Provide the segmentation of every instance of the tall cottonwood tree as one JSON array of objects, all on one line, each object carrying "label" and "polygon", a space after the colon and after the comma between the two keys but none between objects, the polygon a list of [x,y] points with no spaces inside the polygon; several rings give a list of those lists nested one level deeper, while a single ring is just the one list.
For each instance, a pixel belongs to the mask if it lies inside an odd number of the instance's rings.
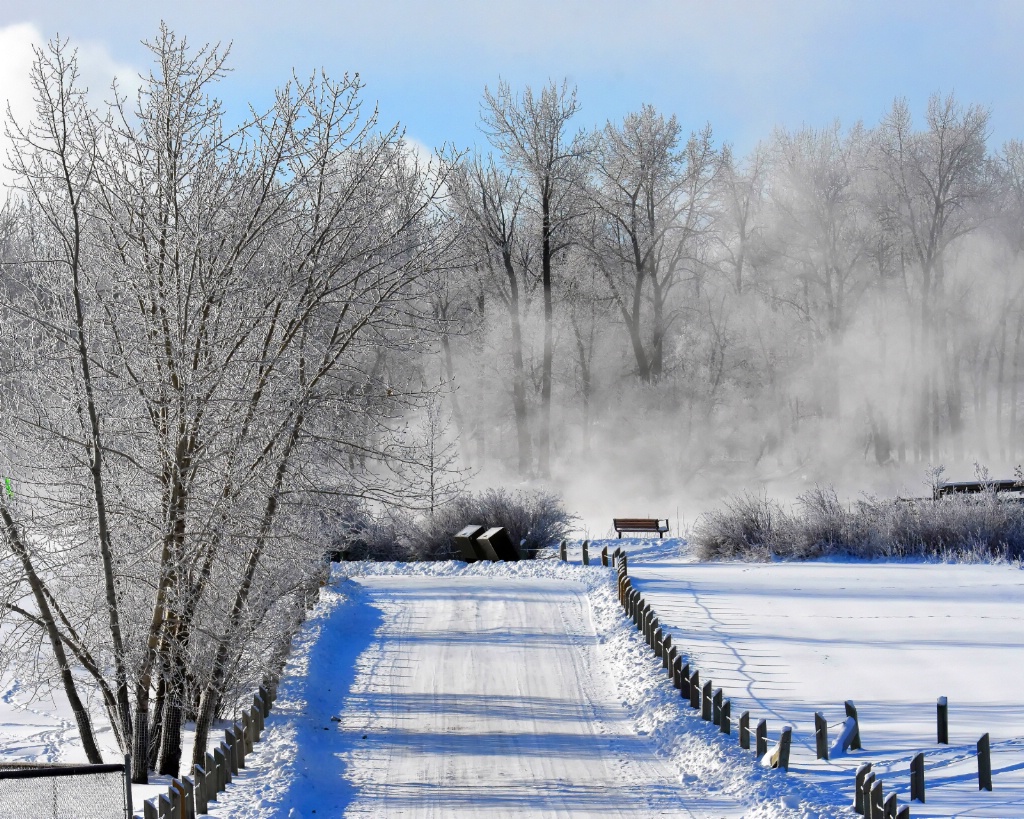
[{"label": "tall cottonwood tree", "polygon": [[524,200],[533,210],[536,226],[544,320],[540,410],[537,422],[537,461],[539,475],[546,476],[550,473],[552,379],[554,352],[554,303],[553,268],[559,257],[574,241],[574,224],[580,216],[589,140],[583,132],[570,133],[570,122],[579,109],[575,88],[550,82],[537,94],[528,86],[520,93],[514,93],[507,82],[500,81],[495,93],[485,88],[481,122],[490,142],[499,153],[504,164],[519,176],[526,195]]},{"label": "tall cottonwood tree", "polygon": [[649,105],[626,117],[620,126],[608,123],[596,142],[593,164],[592,213],[586,240],[594,264],[600,268],[628,333],[639,379],[645,382],[659,379],[664,369],[666,335],[676,317],[671,306],[673,293],[685,276],[703,262],[699,260],[711,222],[712,187],[717,161],[709,127],[693,135],[681,146],[682,129],[675,117],[666,118]]},{"label": "tall cottonwood tree", "polygon": [[[963,107],[952,94],[945,97],[934,94],[927,103],[924,131],[915,130],[907,100],[897,99],[877,131],[875,140],[879,169],[883,178],[885,209],[900,229],[907,255],[917,276],[915,292],[920,321],[921,342],[918,353],[927,377],[919,405],[916,446],[919,458],[932,458],[941,433],[943,412],[948,416],[948,426],[958,452],[963,428],[959,352],[949,346],[943,299],[948,251],[951,245],[977,228],[981,211],[978,206],[990,189],[986,168],[986,145],[990,113],[978,105]],[[937,354],[939,366],[924,364]],[[942,380],[945,384],[945,408],[942,399]]]}]

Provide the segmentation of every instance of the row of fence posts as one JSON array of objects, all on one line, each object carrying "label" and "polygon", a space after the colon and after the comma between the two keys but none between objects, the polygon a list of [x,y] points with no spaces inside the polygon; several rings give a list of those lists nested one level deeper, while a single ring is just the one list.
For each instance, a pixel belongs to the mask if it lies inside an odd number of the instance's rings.
[{"label": "row of fence posts", "polygon": [[[881,780],[877,779],[870,763],[864,763],[856,771],[853,806],[856,812],[871,819],[887,819],[899,816],[909,816],[909,807],[897,812],[896,792],[884,795]],[[987,732],[977,741],[976,750],[979,790],[992,791],[990,738]],[[925,753],[921,752],[913,757],[910,763],[910,801],[924,804],[926,800],[925,775]],[[846,704],[847,717],[841,740],[842,751],[861,749],[859,727],[856,709],[849,700]],[[828,726],[823,715],[816,712],[815,716],[816,758],[829,760]],[[940,697],[937,702],[937,743],[949,745],[948,718],[948,698]]]},{"label": "row of fence posts", "polygon": [[[582,561],[582,565],[586,566],[590,566],[590,559],[589,550],[590,544],[589,540],[584,540],[581,545]],[[607,567],[612,563],[613,557],[609,555],[608,547],[604,546],[601,551],[600,556],[602,566]],[[568,562],[567,541],[561,540],[559,550],[559,556],[561,561]],[[624,554],[621,550],[616,549],[614,554]]]},{"label": "row of fence posts", "polygon": [[[612,554],[613,564],[618,568],[618,597],[620,604],[642,634],[671,678],[673,685],[692,708],[699,711],[703,719],[716,725],[721,733],[731,735],[733,726],[730,699],[725,698],[722,688],[716,688],[710,679],[701,680],[700,671],[684,661],[681,652],[672,642],[671,635],[664,634],[654,610],[633,585],[628,575],[628,557],[620,548]],[[788,771],[792,739],[791,726],[784,726],[769,759],[771,767]],[[754,749],[759,759],[767,754],[769,739],[766,720],[761,719],[754,729]],[[751,749],[750,712],[745,710],[738,718],[737,730],[740,747],[747,750]]]},{"label": "row of fence posts", "polygon": [[[612,562],[618,569],[618,595],[620,603],[670,675],[673,683],[692,708],[700,710],[702,718],[718,726],[721,733],[731,734],[731,701],[725,698],[721,688],[715,688],[709,679],[701,683],[699,671],[683,660],[670,635],[664,635],[654,610],[633,586],[628,575],[628,558],[623,550],[616,548],[611,557]],[[882,782],[871,771],[871,763],[864,763],[856,772],[854,802],[854,810],[868,819],[910,819],[909,805],[898,806],[896,792],[884,794]],[[845,701],[846,720],[832,725],[843,725],[839,743],[843,752],[862,749],[857,709],[852,701]],[[990,738],[987,732],[977,743],[978,778],[979,790],[992,791]],[[769,760],[771,767],[788,771],[792,737],[791,726],[784,726]],[[910,799],[925,804],[924,752],[912,758],[910,768],[911,780]],[[829,760],[828,725],[823,713],[814,714],[816,755],[818,759]],[[947,697],[940,697],[937,702],[937,742],[949,745]],[[754,731],[755,755],[761,759],[768,751],[767,721],[760,719]],[[744,749],[750,750],[750,713],[746,710],[738,719],[739,744]],[[602,565],[608,565],[606,547],[602,551]],[[584,564],[587,564],[587,544],[584,543]],[[562,559],[566,559],[563,540]]]},{"label": "row of fence posts", "polygon": [[209,812],[209,803],[217,801],[217,797],[245,766],[245,758],[252,753],[265,728],[265,719],[277,697],[278,675],[267,678],[254,696],[252,706],[242,712],[241,718],[225,731],[225,737],[217,748],[205,754],[205,765],[195,765],[194,778],[186,776],[172,781],[167,793],[144,801],[144,819],[191,819]]}]

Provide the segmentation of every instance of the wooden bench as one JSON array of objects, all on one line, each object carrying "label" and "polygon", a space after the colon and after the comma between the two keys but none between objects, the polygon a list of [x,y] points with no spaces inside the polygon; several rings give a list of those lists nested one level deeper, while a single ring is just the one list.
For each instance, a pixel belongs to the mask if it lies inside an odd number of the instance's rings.
[{"label": "wooden bench", "polygon": [[620,539],[623,532],[640,533],[645,532],[654,533],[658,533],[660,539],[669,530],[668,523],[668,519],[626,518],[613,518],[613,527],[617,532]]}]

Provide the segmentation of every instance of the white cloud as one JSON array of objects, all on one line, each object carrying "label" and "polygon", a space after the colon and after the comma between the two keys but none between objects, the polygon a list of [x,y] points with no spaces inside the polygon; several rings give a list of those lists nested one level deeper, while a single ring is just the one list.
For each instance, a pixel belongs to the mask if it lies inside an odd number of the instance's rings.
[{"label": "white cloud", "polygon": [[[7,123],[7,110],[15,122],[26,124],[34,117],[35,108],[30,80],[30,73],[35,57],[33,46],[45,46],[47,39],[37,27],[29,22],[0,26],[0,111],[3,123]],[[118,77],[121,94],[134,95],[139,83],[138,70],[116,61],[105,46],[94,42],[79,43],[71,42],[71,47],[77,49],[81,85],[88,88],[90,103],[100,109],[110,97],[110,86],[114,77]],[[0,187],[7,187],[13,180],[13,175],[6,167],[10,144],[4,128],[0,127],[0,167]]]}]

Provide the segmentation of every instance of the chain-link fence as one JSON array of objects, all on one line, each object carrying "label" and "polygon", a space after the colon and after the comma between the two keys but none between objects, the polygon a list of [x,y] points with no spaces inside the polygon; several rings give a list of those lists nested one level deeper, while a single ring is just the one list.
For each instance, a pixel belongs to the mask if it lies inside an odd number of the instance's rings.
[{"label": "chain-link fence", "polygon": [[60,765],[37,763],[0,763],[0,819],[131,819],[130,791],[125,764],[73,765]]}]

